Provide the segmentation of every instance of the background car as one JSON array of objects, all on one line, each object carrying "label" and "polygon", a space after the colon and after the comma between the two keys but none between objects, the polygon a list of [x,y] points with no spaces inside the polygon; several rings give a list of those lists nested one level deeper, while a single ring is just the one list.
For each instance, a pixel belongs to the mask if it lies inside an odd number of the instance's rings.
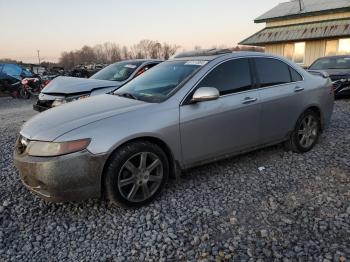
[{"label": "background car", "polygon": [[309,152],[317,142],[321,131],[329,125],[333,110],[334,102],[333,85],[328,77],[314,76],[286,59],[259,53],[228,53],[219,55],[183,57],[166,61],[126,84],[113,93],[97,96],[56,108],[36,116],[24,124],[14,152],[15,164],[19,171],[24,185],[45,199],[52,201],[68,201],[100,196],[103,192],[112,202],[125,207],[140,206],[150,202],[158,195],[166,183],[169,176],[175,176],[182,170],[278,143],[284,142],[289,149],[299,153]]},{"label": "background car", "polygon": [[344,55],[342,56],[334,56],[324,57],[316,60],[309,68],[309,70],[316,71],[323,71],[327,72],[334,83],[335,87],[335,97],[350,96],[350,55]]},{"label": "background car", "polygon": [[21,80],[28,77],[32,77],[33,76],[32,72],[31,72],[16,64],[0,63],[0,90],[7,92],[11,92],[12,96],[17,96],[15,93],[17,92],[20,85]]},{"label": "background car", "polygon": [[35,110],[40,112],[63,104],[96,95],[107,93],[128,82],[154,66],[159,64],[162,60],[149,60],[142,59],[138,60],[130,60],[114,63],[104,68],[89,78],[88,79],[71,77],[60,76],[54,79],[42,90],[36,103],[33,107]]}]

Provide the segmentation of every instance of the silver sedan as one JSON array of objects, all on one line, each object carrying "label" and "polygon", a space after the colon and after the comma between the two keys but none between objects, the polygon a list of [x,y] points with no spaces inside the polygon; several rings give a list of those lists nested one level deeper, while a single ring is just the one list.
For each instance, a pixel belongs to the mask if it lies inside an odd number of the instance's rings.
[{"label": "silver sedan", "polygon": [[113,202],[123,207],[140,206],[150,202],[158,195],[170,176],[178,176],[182,170],[271,145],[284,142],[287,148],[298,153],[304,153],[312,149],[317,142],[320,133],[330,123],[334,102],[333,87],[329,78],[325,75],[313,75],[287,60],[266,54],[238,52],[225,54],[175,58],[158,65],[113,93],[101,95],[78,101],[47,111],[34,117],[23,126],[14,151],[15,166],[19,169],[24,186],[48,201],[71,201],[104,195]]}]

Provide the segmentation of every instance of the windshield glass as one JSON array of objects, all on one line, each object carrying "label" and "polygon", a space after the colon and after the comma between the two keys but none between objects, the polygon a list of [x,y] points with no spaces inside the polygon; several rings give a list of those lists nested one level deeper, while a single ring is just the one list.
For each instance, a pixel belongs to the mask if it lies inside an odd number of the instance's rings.
[{"label": "windshield glass", "polygon": [[113,93],[116,95],[120,95],[137,99],[148,102],[158,103],[166,100],[170,95],[172,91],[188,77],[198,69],[207,63],[207,61],[170,61],[168,62],[164,62],[151,69],[139,77],[128,83]]},{"label": "windshield glass", "polygon": [[143,62],[133,62],[128,61],[124,62],[121,62],[110,65],[103,69],[98,72],[89,78],[94,79],[102,80],[119,81],[124,81],[128,79],[131,75]]},{"label": "windshield glass", "polygon": [[312,65],[310,67],[311,70],[318,70],[337,69],[350,69],[350,57],[341,57],[337,58],[323,58],[318,60]]}]

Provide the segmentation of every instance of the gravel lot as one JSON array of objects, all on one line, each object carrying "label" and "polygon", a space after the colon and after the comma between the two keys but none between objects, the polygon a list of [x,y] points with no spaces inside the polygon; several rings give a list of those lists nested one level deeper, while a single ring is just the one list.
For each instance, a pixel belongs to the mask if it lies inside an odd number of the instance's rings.
[{"label": "gravel lot", "polygon": [[[31,109],[32,101],[14,100],[0,97],[0,260],[23,261],[89,260],[120,261],[199,261],[224,261],[268,261],[272,260],[295,261],[315,260],[320,261],[345,261],[350,258],[350,100],[337,101],[331,127],[323,135],[318,145],[312,152],[302,155],[286,152],[280,145],[188,171],[179,181],[171,181],[160,198],[148,206],[135,210],[125,210],[109,206],[105,201],[91,200],[80,203],[54,204],[46,203],[26,190],[20,181],[12,161],[12,148],[21,124],[35,113]],[[266,167],[260,172],[258,167]]]}]

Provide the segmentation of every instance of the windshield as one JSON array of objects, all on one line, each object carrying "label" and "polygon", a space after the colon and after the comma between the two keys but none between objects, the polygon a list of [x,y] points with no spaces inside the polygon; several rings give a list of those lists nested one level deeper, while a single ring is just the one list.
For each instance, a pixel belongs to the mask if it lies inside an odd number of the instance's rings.
[{"label": "windshield", "polygon": [[94,79],[102,80],[119,81],[124,81],[128,79],[131,75],[143,62],[131,62],[125,61],[127,62],[121,62],[110,65],[103,69],[98,72],[89,78]]},{"label": "windshield", "polygon": [[318,60],[312,65],[310,67],[311,70],[318,70],[337,69],[349,69],[350,71],[350,57],[339,57],[337,58],[323,58]]},{"label": "windshield", "polygon": [[115,95],[119,95],[148,102],[158,103],[166,100],[170,95],[182,82],[199,68],[207,63],[207,61],[171,61],[167,62],[164,62],[158,65],[114,92]]}]

